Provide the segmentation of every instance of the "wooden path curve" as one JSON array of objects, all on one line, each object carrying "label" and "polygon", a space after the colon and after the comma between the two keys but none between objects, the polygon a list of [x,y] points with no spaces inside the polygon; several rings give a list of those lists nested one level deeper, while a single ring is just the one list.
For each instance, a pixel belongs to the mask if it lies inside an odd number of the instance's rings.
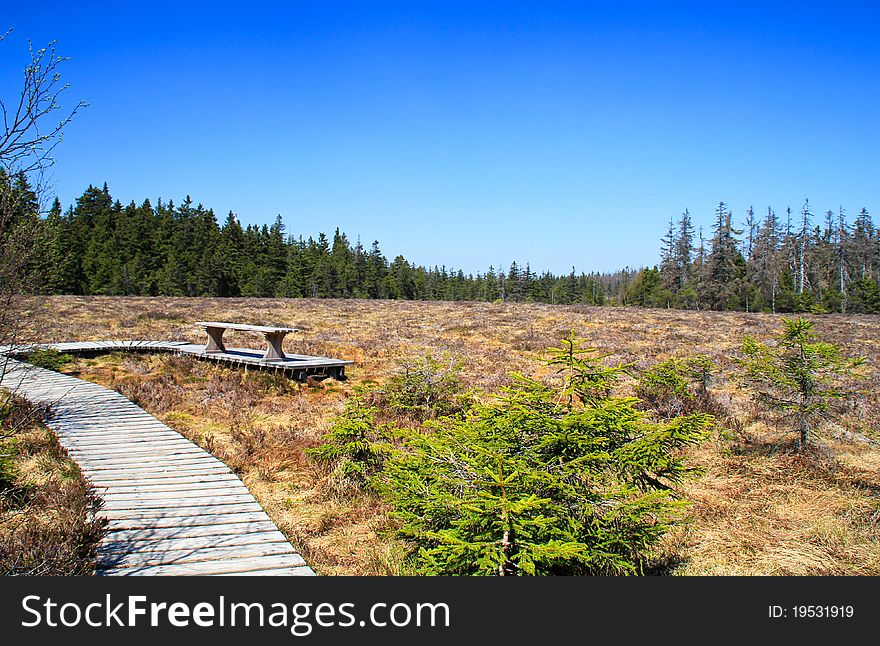
[{"label": "wooden path curve", "polygon": [[0,385],[39,405],[50,406],[49,425],[105,503],[100,513],[108,519],[108,532],[99,547],[96,575],[315,575],[238,478],[226,465],[122,396],[99,385],[5,357],[7,364]]},{"label": "wooden path curve", "polygon": [[0,354],[8,354],[14,356],[24,356],[36,349],[53,349],[64,353],[89,355],[123,351],[128,352],[168,352],[180,355],[188,355],[200,360],[204,360],[227,364],[246,369],[253,369],[285,374],[289,377],[302,380],[310,376],[323,377],[344,378],[346,367],[352,365],[353,361],[326,357],[285,353],[284,359],[267,359],[262,351],[258,351],[248,348],[226,348],[221,352],[206,352],[206,345],[179,341],[121,340],[117,341],[87,341],[48,343],[26,345],[0,346]]}]

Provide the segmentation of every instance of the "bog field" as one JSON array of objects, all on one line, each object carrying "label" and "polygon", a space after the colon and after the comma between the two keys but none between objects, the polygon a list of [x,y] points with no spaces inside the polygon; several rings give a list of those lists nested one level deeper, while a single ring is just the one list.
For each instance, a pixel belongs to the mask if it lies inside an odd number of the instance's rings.
[{"label": "bog field", "polygon": [[[352,360],[346,380],[314,379],[301,383],[268,373],[242,371],[207,362],[165,354],[114,354],[73,360],[62,371],[111,387],[228,464],[242,479],[273,520],[319,574],[408,574],[404,545],[391,535],[388,511],[379,497],[341,484],[332,471],[308,455],[358,390],[382,386],[407,363],[430,354],[441,362],[460,363],[462,385],[478,398],[489,398],[511,382],[510,372],[551,380],[554,372],[540,361],[547,349],[572,334],[611,356],[609,361],[631,364],[618,389],[630,395],[636,374],[669,357],[708,356],[718,368],[708,383],[718,424],[706,441],[687,450],[689,463],[700,471],[676,488],[687,503],[680,522],[668,533],[652,559],[651,572],[678,575],[799,575],[880,574],[880,395],[876,386],[880,372],[880,316],[807,315],[816,333],[851,356],[866,357],[866,378],[853,386],[863,391],[812,434],[809,450],[796,451],[794,433],[768,421],[736,381],[736,356],[746,334],[767,341],[780,330],[781,315],[529,304],[287,299],[57,297],[37,301],[39,328],[28,330],[30,338],[42,342],[133,339],[205,341],[195,321],[229,321],[300,328],[284,341],[287,352]],[[230,342],[260,348],[259,341],[231,332]]]}]

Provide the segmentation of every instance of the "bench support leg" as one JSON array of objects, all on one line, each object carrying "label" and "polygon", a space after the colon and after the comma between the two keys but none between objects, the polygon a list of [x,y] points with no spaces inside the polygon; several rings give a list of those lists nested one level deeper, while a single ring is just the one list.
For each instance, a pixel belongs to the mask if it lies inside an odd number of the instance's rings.
[{"label": "bench support leg", "polygon": [[216,352],[225,352],[225,347],[222,340],[225,328],[207,327],[206,329],[209,339],[204,351],[205,353]]},{"label": "bench support leg", "polygon": [[267,343],[267,348],[263,359],[272,360],[283,360],[285,357],[282,347],[282,343],[286,333],[274,332],[264,333]]}]

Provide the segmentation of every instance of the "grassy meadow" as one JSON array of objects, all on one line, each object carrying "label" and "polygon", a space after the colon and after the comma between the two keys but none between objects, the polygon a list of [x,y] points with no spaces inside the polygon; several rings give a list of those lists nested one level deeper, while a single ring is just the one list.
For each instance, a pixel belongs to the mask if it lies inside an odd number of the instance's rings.
[{"label": "grassy meadow", "polygon": [[[709,441],[688,451],[690,460],[702,473],[679,488],[683,497],[691,503],[656,555],[656,572],[685,575],[735,575],[880,574],[880,395],[876,386],[880,370],[880,316],[813,315],[814,331],[849,354],[867,357],[869,378],[857,385],[865,392],[834,421],[815,432],[809,452],[794,451],[794,434],[767,423],[751,400],[733,383],[733,359],[745,334],[767,340],[781,328],[780,315],[530,304],[329,300],[68,297],[60,295],[36,301],[40,324],[28,333],[37,341],[137,339],[202,341],[202,334],[193,321],[216,320],[295,326],[303,331],[286,337],[287,351],[353,360],[345,381],[315,380],[299,383],[265,373],[239,371],[185,357],[123,354],[77,359],[62,370],[115,389],[222,460],[237,472],[268,513],[319,574],[407,574],[402,547],[389,537],[387,512],[379,499],[340,485],[329,472],[307,456],[358,386],[384,383],[404,362],[430,353],[462,360],[464,385],[488,396],[510,382],[510,371],[549,378],[549,369],[536,359],[571,332],[639,371],[671,356],[709,355],[721,369],[710,385],[723,428]],[[262,347],[259,339],[228,331],[228,345]],[[632,383],[624,379],[621,389],[626,394]]]}]

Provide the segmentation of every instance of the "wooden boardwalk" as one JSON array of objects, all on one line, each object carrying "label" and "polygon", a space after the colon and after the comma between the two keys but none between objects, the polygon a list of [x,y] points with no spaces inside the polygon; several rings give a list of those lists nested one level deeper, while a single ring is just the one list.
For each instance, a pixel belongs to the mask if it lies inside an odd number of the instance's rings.
[{"label": "wooden boardwalk", "polygon": [[214,352],[206,353],[204,345],[178,341],[125,340],[121,341],[73,342],[50,343],[25,346],[0,346],[0,354],[25,355],[34,349],[53,349],[66,353],[84,355],[123,351],[130,352],[169,352],[236,366],[284,374],[295,379],[303,379],[310,376],[341,378],[345,378],[345,367],[353,364],[352,361],[323,357],[293,354],[286,354],[284,359],[265,359],[262,351],[244,348],[226,348],[224,352]]},{"label": "wooden boardwalk", "polygon": [[108,533],[100,545],[96,575],[315,575],[234,473],[226,465],[119,394],[99,385],[8,358],[0,384],[37,404],[49,405],[52,416],[46,421],[104,501],[101,514],[109,520]]}]

